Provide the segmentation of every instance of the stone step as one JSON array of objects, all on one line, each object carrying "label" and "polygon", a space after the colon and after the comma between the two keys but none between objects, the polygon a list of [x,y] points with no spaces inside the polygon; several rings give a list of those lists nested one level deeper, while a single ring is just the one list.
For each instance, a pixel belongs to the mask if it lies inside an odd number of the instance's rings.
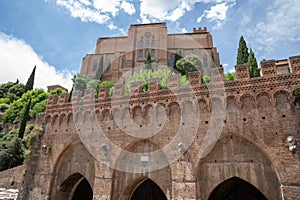
[{"label": "stone step", "polygon": [[10,189],[0,188],[0,200],[17,200],[19,190],[17,189]]}]

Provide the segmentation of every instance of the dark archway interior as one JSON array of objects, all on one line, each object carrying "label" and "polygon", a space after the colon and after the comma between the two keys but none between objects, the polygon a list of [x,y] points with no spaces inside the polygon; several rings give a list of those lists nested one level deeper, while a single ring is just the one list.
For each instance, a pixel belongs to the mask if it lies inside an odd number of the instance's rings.
[{"label": "dark archway interior", "polygon": [[75,190],[73,195],[72,200],[92,200],[93,198],[93,191],[90,185],[86,179],[84,178],[78,185]]},{"label": "dark archway interior", "polygon": [[235,177],[233,177],[223,182],[214,189],[210,196],[208,200],[267,200],[267,198],[255,187],[249,183],[239,178]]},{"label": "dark archway interior", "polygon": [[167,200],[166,196],[165,195],[158,185],[150,179],[147,179],[137,187],[133,193],[131,197],[131,200]]}]

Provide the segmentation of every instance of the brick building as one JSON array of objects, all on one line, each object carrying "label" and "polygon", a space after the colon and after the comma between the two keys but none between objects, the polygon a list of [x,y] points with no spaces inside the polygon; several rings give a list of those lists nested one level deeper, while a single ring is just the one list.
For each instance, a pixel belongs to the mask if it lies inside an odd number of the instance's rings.
[{"label": "brick building", "polygon": [[209,67],[211,53],[213,56],[216,66],[220,67],[219,55],[216,48],[213,45],[212,35],[207,31],[206,27],[203,29],[199,28],[199,29],[194,28],[192,33],[176,34],[168,34],[166,23],[155,23],[153,24],[141,24],[131,25],[128,31],[128,36],[120,37],[99,38],[97,41],[95,53],[86,55],[83,59],[80,74],[87,75],[91,78],[95,77],[96,73],[99,68],[103,73],[102,80],[110,80],[117,82],[125,72],[130,71],[143,66],[146,60],[147,54],[150,54],[153,68],[158,68],[162,66],[166,66],[173,67],[175,60],[175,54],[178,54],[182,56],[193,54],[197,56],[202,60],[204,68]]},{"label": "brick building", "polygon": [[[300,130],[299,117],[300,119],[299,96],[294,94],[300,93],[300,55],[283,60],[265,60],[261,62],[261,71],[262,77],[250,78],[248,65],[235,66],[237,80],[225,82],[223,68],[217,67],[211,71],[212,83],[208,85],[202,83],[202,75],[196,72],[189,74],[190,86],[185,88],[180,88],[180,77],[176,75],[169,77],[168,89],[160,91],[160,80],[150,79],[148,85],[149,91],[142,94],[140,81],[132,83],[130,95],[124,94],[124,84],[115,85],[114,93],[111,97],[107,87],[99,88],[98,98],[94,99],[95,90],[86,90],[83,98],[80,92],[74,92],[70,103],[67,94],[49,97],[46,113],[39,123],[45,127],[45,133],[37,139],[26,162],[23,183],[20,194],[21,199],[51,200],[84,199],[102,200],[106,199],[119,200],[158,199],[191,200],[252,199],[287,200],[300,199],[300,151],[293,148],[299,144]],[[109,40],[107,48],[97,46],[96,55],[88,55],[84,58],[81,73],[92,76],[95,71],[93,67],[99,56],[108,59],[110,51],[122,53],[125,57],[124,70],[139,64],[139,48],[135,48],[129,38],[136,39],[136,46],[141,38],[157,38],[159,33],[163,34],[164,41],[155,45],[161,45],[162,53],[157,54],[156,63],[166,64],[170,60],[169,53],[174,46],[174,53],[179,47],[177,41],[173,41],[175,45],[170,47],[173,35],[167,35],[164,23],[148,25],[131,25],[128,37],[105,39],[99,39],[97,45]],[[203,38],[198,41],[218,58],[216,50],[212,46],[211,36],[204,30],[196,30],[189,36]],[[119,60],[103,78],[112,77],[122,72]],[[182,52],[188,51],[182,42]],[[148,31],[148,27],[155,27],[153,31]]]}]

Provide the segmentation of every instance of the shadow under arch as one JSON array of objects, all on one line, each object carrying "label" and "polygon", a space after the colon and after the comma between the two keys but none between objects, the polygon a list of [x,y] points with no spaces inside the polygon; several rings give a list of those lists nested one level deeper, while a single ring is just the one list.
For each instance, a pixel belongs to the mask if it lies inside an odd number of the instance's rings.
[{"label": "shadow under arch", "polygon": [[[250,184],[262,193],[267,199],[278,200],[282,199],[279,177],[269,157],[258,145],[239,135],[228,134],[219,139],[214,147],[204,158],[199,161],[197,168],[197,199],[206,200],[206,199],[213,200],[208,198],[214,189],[223,182],[233,177],[241,179]],[[230,184],[235,182],[226,182]]]},{"label": "shadow under arch", "polygon": [[60,187],[59,192],[60,193],[59,196],[60,199],[71,200],[92,200],[93,198],[93,192],[92,188],[87,180],[83,175],[79,173],[75,173],[68,177],[59,187]]},{"label": "shadow under arch", "polygon": [[224,181],[215,188],[212,192],[208,200],[225,200],[223,199],[230,200],[254,200],[252,199],[259,200],[267,200],[267,199],[256,187],[244,180],[235,176]]},{"label": "shadow under arch", "polygon": [[[148,186],[152,186],[157,189],[154,191],[160,191],[163,193],[157,192],[165,195],[167,194],[172,195],[172,186],[171,169],[169,164],[161,169],[155,171],[145,172],[130,172],[122,171],[115,169],[113,173],[113,178],[111,198],[113,200],[130,200],[134,192],[144,181],[149,180],[145,184],[147,185],[142,185],[142,190],[147,189]],[[128,145],[126,149],[128,152],[139,153],[145,153],[155,151],[160,147],[147,139],[143,140],[136,141]],[[134,167],[131,160],[126,157],[126,155],[121,153],[117,160],[116,165],[122,165],[122,168],[130,167],[130,168]],[[161,159],[167,161],[166,157],[162,152]],[[149,158],[150,163],[152,158]],[[158,187],[154,187],[155,184]],[[148,182],[151,180],[151,183]],[[140,192],[137,193],[140,194]]]},{"label": "shadow under arch", "polygon": [[[61,200],[75,200],[75,194],[73,199],[72,197],[75,191],[79,192],[77,196],[81,194],[84,187],[85,189],[85,193],[91,193],[94,184],[95,172],[94,159],[81,143],[77,141],[67,146],[63,151],[62,151],[57,160],[53,172],[53,177],[50,184],[50,199]],[[75,190],[79,187],[79,190]],[[89,199],[88,197],[84,199]]]}]

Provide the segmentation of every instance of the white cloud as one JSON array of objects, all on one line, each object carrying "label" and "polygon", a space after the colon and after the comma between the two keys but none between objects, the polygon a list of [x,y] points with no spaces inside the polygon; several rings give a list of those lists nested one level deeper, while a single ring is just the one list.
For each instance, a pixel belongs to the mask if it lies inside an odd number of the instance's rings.
[{"label": "white cloud", "polygon": [[133,15],[136,11],[136,10],[133,4],[130,3],[126,1],[122,1],[121,6],[121,7],[124,11],[130,15]]},{"label": "white cloud", "polygon": [[90,4],[91,6],[91,2],[88,0],[78,0],[85,5],[89,6]]},{"label": "white cloud", "polygon": [[222,2],[224,3],[217,4],[213,6],[211,6],[209,10],[205,10],[203,14],[199,17],[197,18],[197,22],[200,23],[204,17],[210,21],[216,22],[217,23],[216,26],[212,27],[215,29],[219,28],[222,26],[222,22],[226,20],[227,18],[227,12],[229,7],[233,5],[234,5],[234,1],[232,4],[228,4],[227,2]]},{"label": "white cloud", "polygon": [[108,27],[110,30],[114,30],[117,29],[117,25],[116,27],[113,23],[110,23],[108,26]]},{"label": "white cloud", "polygon": [[187,33],[187,29],[186,28],[182,28],[181,31],[183,33]]},{"label": "white cloud", "polygon": [[54,67],[49,65],[47,62],[43,61],[39,55],[27,44],[23,41],[19,39],[13,37],[0,32],[0,64],[2,71],[0,74],[0,82],[3,83],[10,81],[15,81],[18,79],[25,84],[32,71],[33,67],[36,66],[36,70],[34,88],[42,88],[46,90],[46,86],[58,84],[69,89],[70,90],[72,86],[71,78],[73,77],[71,73],[66,70],[61,72],[57,71]]},{"label": "white cloud", "polygon": [[[212,3],[222,3],[220,2],[227,3],[233,3],[236,1],[234,0],[140,0],[140,12],[141,22],[144,23],[149,23],[149,21],[165,20],[174,21],[175,21],[182,17],[188,11],[192,10],[196,3],[205,3],[203,4]],[[218,6],[217,9],[219,9]]]},{"label": "white cloud", "polygon": [[65,0],[58,0],[56,1],[57,5],[65,7],[66,9],[70,11],[72,17],[76,18],[80,18],[82,22],[93,22],[101,24],[105,23],[106,21],[110,19],[106,14],[103,14],[99,12],[96,10],[86,7],[84,3],[81,3],[81,1]]},{"label": "white cloud", "polygon": [[266,16],[263,20],[256,24],[255,28],[248,28],[246,31],[246,37],[250,38],[253,44],[258,47],[256,49],[266,53],[263,54],[272,53],[276,47],[280,44],[284,44],[287,42],[300,42],[300,25],[299,21],[300,15],[300,0],[275,0],[273,4],[267,7],[267,12]]},{"label": "white cloud", "polygon": [[102,11],[102,12],[106,12],[110,13],[113,17],[115,17],[120,9],[120,4],[121,4],[120,0],[94,0],[94,2],[93,4],[96,9]]}]

